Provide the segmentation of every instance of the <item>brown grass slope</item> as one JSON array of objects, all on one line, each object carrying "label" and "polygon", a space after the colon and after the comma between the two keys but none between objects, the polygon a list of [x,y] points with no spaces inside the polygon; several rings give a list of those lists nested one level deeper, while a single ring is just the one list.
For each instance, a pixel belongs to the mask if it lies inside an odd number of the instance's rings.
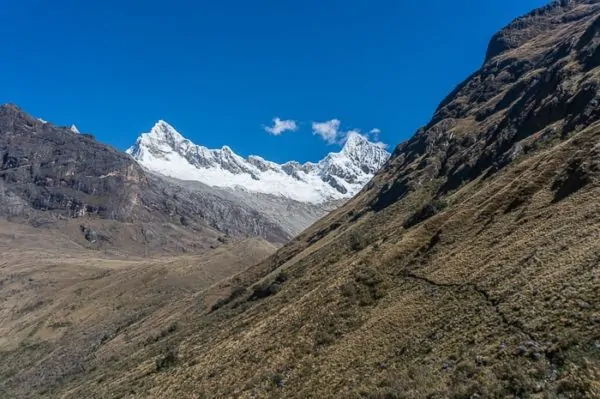
[{"label": "brown grass slope", "polygon": [[0,397],[31,397],[37,394],[52,394],[56,386],[90,372],[99,366],[113,366],[117,360],[142,347],[153,356],[166,349],[169,335],[185,324],[184,315],[195,309],[201,310],[207,307],[202,298],[196,299],[196,293],[262,260],[275,251],[275,247],[263,239],[252,238],[224,245],[201,255],[156,258],[108,257],[86,249],[70,241],[68,235],[44,234],[35,228],[3,222],[0,226],[0,352]]},{"label": "brown grass slope", "polygon": [[[597,0],[556,2],[515,21],[492,39],[485,64],[441,103],[432,120],[411,139],[397,147],[389,163],[357,197],[316,224],[265,261],[194,295],[194,299],[211,305],[210,309],[186,307],[181,327],[144,345],[137,345],[90,369],[58,382],[45,394],[58,397],[369,397],[373,398],[600,397],[600,204],[600,125],[599,117],[600,9]],[[214,303],[213,294],[231,293],[223,300]],[[106,343],[96,342],[100,352]]]}]

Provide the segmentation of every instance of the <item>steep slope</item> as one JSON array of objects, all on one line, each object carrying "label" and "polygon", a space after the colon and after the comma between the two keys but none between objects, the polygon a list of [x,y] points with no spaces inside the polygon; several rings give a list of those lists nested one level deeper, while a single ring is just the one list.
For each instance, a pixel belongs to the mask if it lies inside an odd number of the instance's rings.
[{"label": "steep slope", "polygon": [[33,118],[12,105],[2,105],[0,109],[0,154],[2,164],[0,168],[0,215],[14,221],[26,221],[38,227],[50,227],[72,232],[75,239],[81,244],[89,243],[90,247],[114,249],[136,253],[158,251],[165,252],[200,251],[220,244],[225,235],[236,237],[260,236],[274,243],[284,243],[292,235],[262,214],[238,201],[209,190],[190,190],[147,172],[130,157],[96,141],[89,135],[76,133],[71,129],[58,127]]},{"label": "steep slope", "polygon": [[247,192],[273,195],[309,204],[322,204],[330,201],[350,198],[360,190],[374,175],[389,157],[389,153],[377,144],[369,142],[366,138],[357,133],[350,134],[341,152],[331,153],[318,163],[301,164],[292,161],[281,165],[256,156],[251,156],[245,159],[236,154],[227,146],[217,150],[213,150],[197,145],[186,139],[169,124],[161,120],[147,133],[142,134],[131,148],[127,150],[139,163],[152,171],[183,180],[197,180],[210,186],[237,189]]},{"label": "steep slope", "polygon": [[[357,196],[311,227],[265,261],[193,295],[199,306],[187,308],[177,328],[142,345],[126,346],[122,356],[115,350],[110,362],[87,359],[81,374],[28,389],[30,381],[12,377],[7,393],[37,393],[65,397],[354,397],[359,398],[600,397],[600,284],[598,267],[600,216],[600,122],[598,118],[598,85],[600,81],[600,4],[596,1],[560,1],[519,19],[493,38],[485,64],[443,101],[429,124],[396,148],[389,162]],[[112,338],[126,342],[128,329]],[[98,338],[95,349],[101,354],[105,344]],[[173,319],[162,321],[166,332]]]},{"label": "steep slope", "polygon": [[359,195],[283,247],[273,257],[198,295],[229,291],[231,296],[191,315],[194,321],[168,338],[179,350],[157,355],[155,343],[65,385],[60,392],[67,397],[125,395],[135,397],[384,397],[560,397],[600,397],[600,283],[598,274],[600,195],[598,88],[600,77],[600,6],[596,0],[556,2],[515,21],[492,40],[485,64],[442,102],[431,122],[408,141],[398,146],[386,166]]}]

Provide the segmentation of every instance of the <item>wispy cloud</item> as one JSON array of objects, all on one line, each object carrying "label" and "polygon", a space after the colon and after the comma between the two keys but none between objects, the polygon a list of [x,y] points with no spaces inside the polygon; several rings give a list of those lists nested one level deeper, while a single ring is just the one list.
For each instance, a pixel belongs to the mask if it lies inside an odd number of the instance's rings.
[{"label": "wispy cloud", "polygon": [[381,133],[381,130],[377,128],[373,128],[368,132],[367,137],[369,141],[370,141],[377,146],[381,148],[386,149],[390,146],[389,145],[379,140],[379,137]]},{"label": "wispy cloud", "polygon": [[369,136],[370,136],[372,140],[377,141],[381,132],[381,130],[377,128],[374,128],[369,131]]},{"label": "wispy cloud", "polygon": [[333,119],[325,122],[313,122],[312,125],[313,134],[320,136],[323,140],[329,144],[334,144],[339,141],[340,135],[341,137],[340,130],[341,121],[337,119]]},{"label": "wispy cloud", "polygon": [[[342,122],[335,118],[330,120],[322,122],[312,122],[312,134],[318,136],[330,145],[336,144],[341,146],[345,144],[349,136],[353,134],[359,135],[374,144],[382,148],[386,148],[389,146],[379,140],[381,130],[377,128],[372,129],[366,133],[362,133],[360,129],[342,129]],[[273,126],[264,126],[264,130],[277,137],[286,131],[295,131],[299,129],[299,124],[293,120],[282,120],[279,118],[273,118]]]},{"label": "wispy cloud", "polygon": [[298,128],[296,121],[292,120],[282,120],[277,117],[273,119],[273,126],[264,126],[264,130],[273,135],[278,136],[287,131],[296,131]]},{"label": "wispy cloud", "polygon": [[383,149],[387,149],[389,147],[388,144],[378,141],[378,136],[381,130],[377,129],[373,129],[367,133],[363,133],[358,129],[353,129],[339,134],[341,138],[338,142],[340,145],[344,145],[348,140],[352,136],[358,136],[368,141],[374,145]]}]

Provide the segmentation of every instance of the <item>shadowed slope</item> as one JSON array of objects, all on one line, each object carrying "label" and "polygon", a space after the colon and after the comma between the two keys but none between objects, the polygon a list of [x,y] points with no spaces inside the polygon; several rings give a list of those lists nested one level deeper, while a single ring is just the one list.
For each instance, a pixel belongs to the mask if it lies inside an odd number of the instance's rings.
[{"label": "shadowed slope", "polygon": [[442,102],[431,122],[408,141],[398,146],[387,165],[358,196],[304,232],[270,258],[193,296],[209,304],[214,296],[226,298],[207,309],[186,312],[188,323],[168,337],[172,349],[160,354],[153,346],[123,356],[60,384],[52,394],[68,397],[357,397],[386,398],[459,397],[600,397],[600,297],[599,264],[600,126],[598,119],[599,51],[599,4],[595,1],[566,1],[538,11],[526,23],[518,21],[499,34],[517,39],[489,53],[487,63]]},{"label": "shadowed slope", "polygon": [[[240,238],[258,236],[277,244],[285,243],[291,235],[268,217],[236,200],[209,189],[185,187],[147,172],[128,155],[96,141],[92,136],[42,122],[25,113],[13,105],[0,105],[0,217],[16,222],[26,222],[36,227],[45,227],[68,233],[78,242],[94,249],[113,250],[135,254],[161,253],[201,252],[217,245],[227,236]],[[94,230],[94,239],[90,239],[87,230]]]}]

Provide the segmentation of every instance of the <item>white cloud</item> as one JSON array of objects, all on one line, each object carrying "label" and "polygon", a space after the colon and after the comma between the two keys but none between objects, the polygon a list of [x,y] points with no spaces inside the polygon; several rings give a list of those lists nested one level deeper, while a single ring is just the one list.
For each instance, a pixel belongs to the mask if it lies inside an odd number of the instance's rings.
[{"label": "white cloud", "polygon": [[360,130],[358,129],[353,129],[348,131],[339,133],[339,139],[338,144],[343,145],[346,143],[351,136],[358,136],[363,139],[369,140],[368,136],[362,134]]},{"label": "white cloud", "polygon": [[292,120],[282,120],[277,117],[273,119],[273,126],[264,126],[265,131],[273,135],[278,136],[287,131],[296,131],[298,128],[296,121]]},{"label": "white cloud", "polygon": [[333,119],[325,122],[313,122],[312,125],[313,134],[318,135],[325,141],[329,144],[333,144],[337,142],[341,134],[339,130],[341,123],[339,119]]},{"label": "white cloud", "polygon": [[369,131],[369,135],[371,136],[374,141],[378,140],[379,136],[379,135],[381,132],[381,130],[377,128],[374,128]]},{"label": "white cloud", "polygon": [[379,140],[380,129],[376,128],[371,129],[368,133],[363,134],[359,129],[353,129],[346,131],[341,130],[341,121],[337,119],[333,119],[325,122],[313,122],[312,125],[313,134],[318,135],[326,142],[329,144],[337,144],[341,146],[345,144],[349,136],[354,135],[358,135],[362,137],[380,148],[387,149],[389,145],[380,141]]}]

